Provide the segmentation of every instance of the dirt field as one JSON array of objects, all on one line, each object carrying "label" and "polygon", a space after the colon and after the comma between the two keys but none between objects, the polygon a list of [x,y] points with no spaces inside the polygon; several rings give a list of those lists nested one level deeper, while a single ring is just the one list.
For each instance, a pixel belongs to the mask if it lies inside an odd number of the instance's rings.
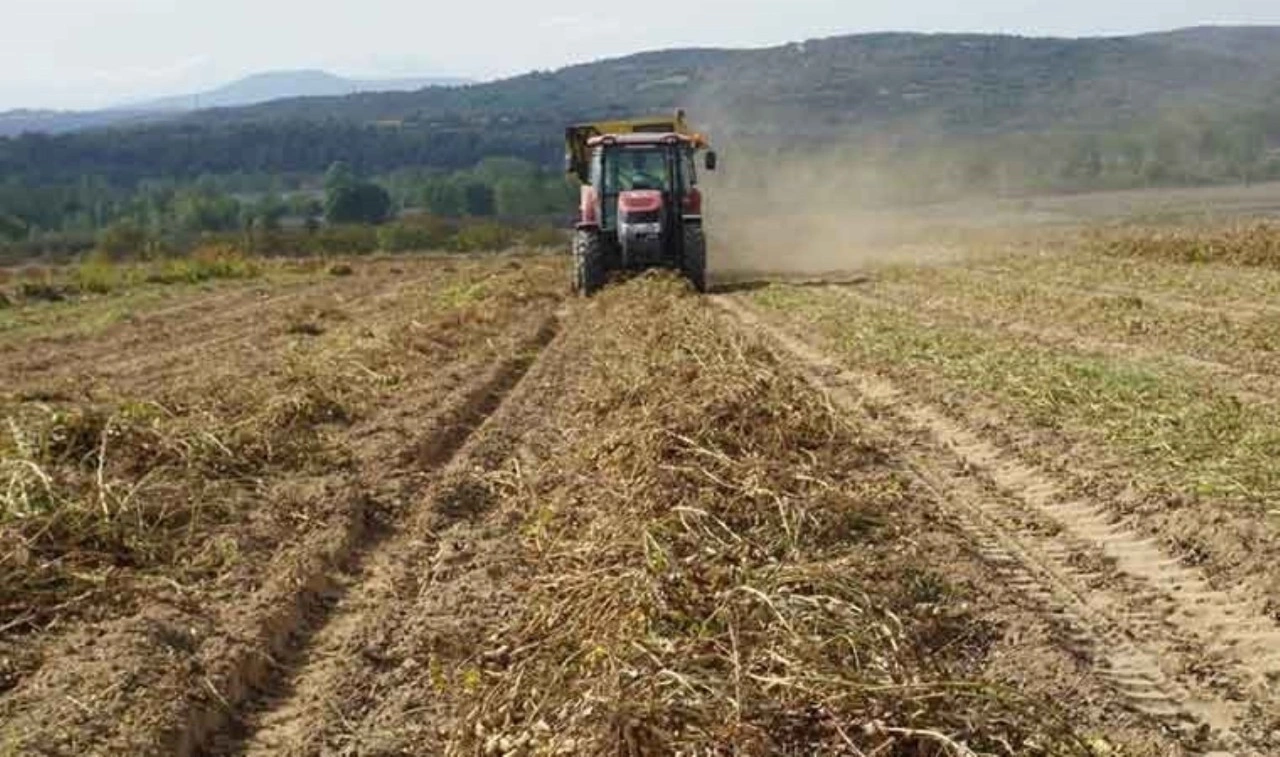
[{"label": "dirt field", "polygon": [[953,510],[995,560],[1015,563],[1010,581],[1044,600],[1123,693],[1149,714],[1200,724],[1214,748],[1240,753],[1277,754],[1277,678],[1280,662],[1276,513],[1280,512],[1280,394],[1276,357],[1280,342],[1280,229],[1247,226],[1213,232],[1172,229],[1113,232],[1049,249],[1023,246],[941,265],[884,267],[857,284],[750,288],[722,299],[724,306],[763,329],[832,387],[904,437],[920,440],[909,453],[925,477],[936,476]]},{"label": "dirt field", "polygon": [[[913,264],[863,265],[858,284],[738,284],[702,298],[668,275],[642,275],[585,302],[567,298],[567,263],[551,256],[378,260],[195,286],[156,287],[0,310],[0,754],[554,754],[1136,755],[1266,755],[1280,753],[1280,637],[1274,513],[1280,510],[1280,385],[1276,381],[1280,278],[1260,231],[1187,239],[1138,232],[1053,243],[1006,240]],[[1205,241],[1234,252],[1217,262],[1180,262]]]}]

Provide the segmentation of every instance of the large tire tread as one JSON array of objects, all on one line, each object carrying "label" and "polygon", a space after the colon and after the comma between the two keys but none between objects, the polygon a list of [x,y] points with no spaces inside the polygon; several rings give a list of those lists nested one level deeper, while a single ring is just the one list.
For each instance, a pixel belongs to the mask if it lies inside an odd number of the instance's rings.
[{"label": "large tire tread", "polygon": [[604,243],[599,232],[592,230],[580,230],[575,233],[573,254],[574,260],[574,291],[583,296],[591,296],[604,286],[607,272]]},{"label": "large tire tread", "polygon": [[684,224],[683,233],[684,237],[683,241],[684,255],[682,263],[682,272],[698,293],[705,293],[707,289],[706,277],[707,257],[705,236],[701,225],[694,223]]}]

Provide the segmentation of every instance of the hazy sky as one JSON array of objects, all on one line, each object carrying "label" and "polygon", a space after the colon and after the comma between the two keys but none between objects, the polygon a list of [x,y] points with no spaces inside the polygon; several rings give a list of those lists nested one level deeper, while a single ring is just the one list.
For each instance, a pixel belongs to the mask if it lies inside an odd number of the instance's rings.
[{"label": "hazy sky", "polygon": [[982,31],[1075,36],[1126,33],[1201,24],[1280,24],[1278,0],[1078,0],[1074,2],[1015,0],[655,0],[591,3],[580,0],[243,0],[0,0],[0,109],[19,107],[83,108],[200,90],[258,71],[291,68],[322,68],[352,76],[451,75],[490,78],[656,48],[676,46],[759,46],[834,34],[889,30]]}]

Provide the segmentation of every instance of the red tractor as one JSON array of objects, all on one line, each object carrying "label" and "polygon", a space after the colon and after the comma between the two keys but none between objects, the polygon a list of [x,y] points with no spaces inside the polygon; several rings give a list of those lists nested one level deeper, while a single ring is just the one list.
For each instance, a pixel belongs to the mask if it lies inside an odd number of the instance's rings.
[{"label": "red tractor", "polygon": [[[700,293],[706,290],[707,253],[702,221],[703,198],[697,180],[696,155],[709,147],[705,138],[688,130],[682,111],[673,117],[593,123],[570,127],[566,133],[568,171],[582,182],[580,208],[573,245],[575,290],[588,297],[604,285],[611,271],[665,268],[680,270]],[[707,150],[703,164],[708,171],[716,170],[716,153]]]}]

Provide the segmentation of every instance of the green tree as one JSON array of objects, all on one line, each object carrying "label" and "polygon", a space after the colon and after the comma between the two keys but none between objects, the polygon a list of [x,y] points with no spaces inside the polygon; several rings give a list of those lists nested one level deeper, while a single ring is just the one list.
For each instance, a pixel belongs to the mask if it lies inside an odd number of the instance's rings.
[{"label": "green tree", "polygon": [[494,186],[505,180],[513,180],[524,183],[532,183],[536,179],[538,170],[535,164],[518,158],[500,156],[498,157],[487,157],[480,161],[471,171],[473,177],[487,185]]},{"label": "green tree", "polygon": [[303,193],[297,193],[289,196],[285,202],[288,214],[303,218],[316,218],[324,214],[324,206],[321,200],[309,194]]},{"label": "green tree", "polygon": [[144,228],[135,221],[125,219],[112,224],[103,230],[98,236],[96,250],[103,256],[111,260],[120,260],[142,256],[146,251],[148,240],[148,236]]},{"label": "green tree", "polygon": [[326,197],[325,212],[327,220],[334,224],[362,223],[376,225],[384,222],[390,217],[391,205],[390,195],[381,187],[371,182],[358,182],[328,193]]},{"label": "green tree", "polygon": [[325,214],[328,221],[334,224],[348,224],[352,223],[381,224],[391,216],[391,199],[389,193],[379,185],[359,180],[345,163],[337,162],[330,167],[325,178]]},{"label": "green tree", "polygon": [[495,201],[493,189],[489,185],[477,180],[473,180],[466,183],[463,187],[464,208],[466,215],[485,217],[494,215],[495,210]]},{"label": "green tree", "polygon": [[493,187],[495,208],[498,215],[506,217],[523,217],[539,215],[542,203],[538,185],[532,179],[506,178],[498,181]]},{"label": "green tree", "polygon": [[254,227],[261,230],[274,231],[279,229],[283,218],[289,211],[289,206],[276,194],[267,194],[258,201],[252,208],[249,214]]},{"label": "green tree", "polygon": [[173,213],[176,224],[180,230],[199,232],[218,232],[235,230],[241,226],[241,205],[235,198],[207,189],[197,189],[180,193],[173,202]]},{"label": "green tree", "polygon": [[0,237],[13,241],[22,240],[27,234],[27,225],[22,219],[16,216],[0,212]]},{"label": "green tree", "polygon": [[421,205],[434,215],[444,217],[457,217],[463,215],[467,209],[462,184],[454,177],[440,176],[429,178],[423,183],[420,195]]},{"label": "green tree", "polygon": [[330,166],[325,175],[324,183],[326,194],[330,195],[348,190],[358,182],[349,165],[341,161],[337,161]]}]

